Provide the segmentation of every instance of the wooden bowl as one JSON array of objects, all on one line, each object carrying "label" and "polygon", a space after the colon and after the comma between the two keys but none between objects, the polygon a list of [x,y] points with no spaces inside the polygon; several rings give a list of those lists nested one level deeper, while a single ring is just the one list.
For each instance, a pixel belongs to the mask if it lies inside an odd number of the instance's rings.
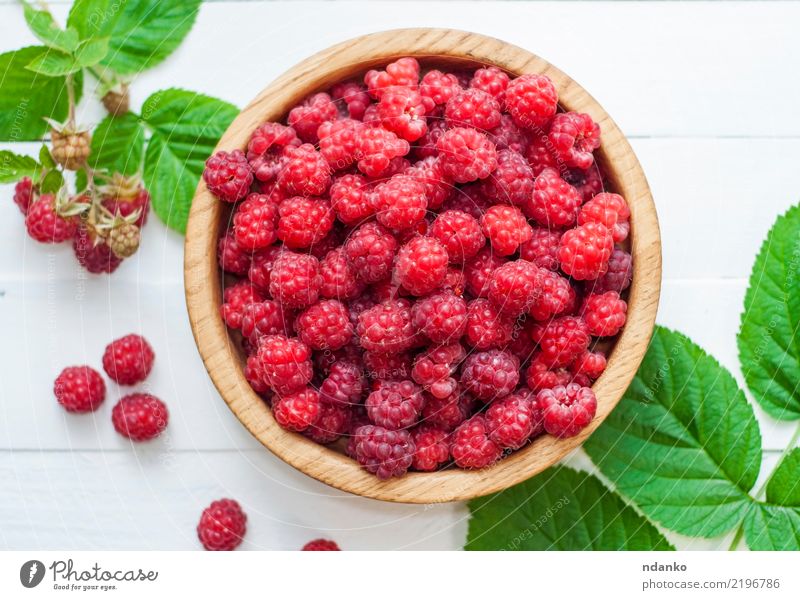
[{"label": "wooden bowl", "polygon": [[473,471],[450,469],[432,473],[410,473],[394,480],[380,481],[347,456],[280,428],[264,401],[250,387],[243,374],[244,357],[237,342],[231,339],[219,314],[222,276],[216,260],[218,236],[227,224],[229,212],[200,182],[193,202],[185,242],[185,285],[188,310],[195,340],[213,382],[235,415],[264,446],[305,474],[344,491],[381,500],[412,503],[432,503],[463,500],[499,491],[533,476],[565,457],[591,435],[616,405],[632,379],[646,351],[653,330],[660,290],[661,266],[660,236],[656,212],[646,179],[628,142],[608,114],[583,88],[546,61],[518,47],[474,33],[439,29],[409,29],[376,33],[338,44],[299,63],[273,82],[246,107],[222,137],[217,150],[244,149],[252,131],[263,122],[280,120],[301,98],[404,56],[417,57],[424,66],[469,67],[492,64],[512,74],[539,73],[549,75],[558,90],[560,105],[566,110],[588,113],[602,128],[602,144],[596,155],[612,189],[628,200],[631,213],[631,250],[633,257],[633,282],[628,295],[628,320],[609,357],[606,371],[592,386],[598,399],[597,416],[578,437],[562,440],[546,435],[487,469]]}]

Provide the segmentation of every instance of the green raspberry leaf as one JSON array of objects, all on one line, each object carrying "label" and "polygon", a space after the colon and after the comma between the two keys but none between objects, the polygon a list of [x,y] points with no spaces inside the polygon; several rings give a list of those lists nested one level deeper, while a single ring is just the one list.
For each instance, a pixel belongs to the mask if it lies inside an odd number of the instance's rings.
[{"label": "green raspberry leaf", "polygon": [[144,180],[151,194],[154,211],[170,227],[181,233],[185,232],[190,207],[205,161],[213,151],[219,139],[238,113],[238,108],[218,99],[184,90],[170,89],[154,93],[145,102],[142,109],[142,118],[152,130],[145,157]]},{"label": "green raspberry leaf", "polygon": [[747,385],[762,408],[774,418],[785,420],[797,420],[800,416],[800,312],[800,206],[795,206],[777,219],[762,246],[753,266],[737,339],[741,366]]},{"label": "green raspberry leaf", "polygon": [[136,74],[161,62],[177,48],[193,26],[201,0],[191,0],[154,2],[150,0],[128,0],[122,3],[117,0],[76,0],[69,14],[68,25],[79,32],[82,39],[110,38],[110,53],[101,61],[104,66],[123,75]]},{"label": "green raspberry leaf", "polygon": [[84,68],[93,66],[97,64],[106,57],[109,51],[109,38],[98,38],[82,41],[74,54],[76,63],[79,67]]},{"label": "green raspberry leaf", "polygon": [[17,182],[25,177],[35,179],[40,171],[41,167],[34,158],[26,156],[18,155],[10,151],[2,150],[0,153],[0,183],[4,184]]},{"label": "green raspberry leaf", "polygon": [[49,169],[53,169],[57,168],[57,164],[52,155],[47,145],[44,143],[40,149],[39,156],[39,161],[44,168]]},{"label": "green raspberry leaf", "polygon": [[781,461],[768,483],[766,491],[766,496],[767,502],[784,506],[800,507],[800,448],[793,448]]},{"label": "green raspberry leaf", "polygon": [[47,193],[56,194],[64,185],[64,178],[62,172],[58,170],[52,170],[47,172],[39,185],[39,187],[42,193]]},{"label": "green raspberry leaf", "polygon": [[24,16],[30,29],[39,40],[49,47],[68,53],[74,52],[78,46],[79,40],[78,32],[74,29],[70,28],[63,30],[59,27],[50,13],[44,10],[36,10],[26,2],[23,4]]},{"label": "green raspberry leaf", "polygon": [[748,547],[753,550],[800,550],[800,448],[795,448],[783,458],[768,482],[766,492],[766,502],[755,505],[750,511],[745,521],[745,537]]},{"label": "green raspberry leaf", "polygon": [[61,77],[79,71],[81,68],[72,54],[62,52],[57,50],[48,49],[35,57],[25,68],[35,73],[49,77]]},{"label": "green raspberry leaf", "polygon": [[647,354],[635,378],[618,406],[585,444],[584,448],[603,474],[615,483],[619,491],[631,499],[646,516],[668,528],[687,535],[709,537],[720,535],[739,524],[753,502],[748,493],[756,481],[761,464],[761,436],[753,411],[731,374],[712,357],[682,334],[657,326]]},{"label": "green raspberry leaf", "polygon": [[595,476],[563,467],[555,467],[547,470],[535,477],[497,494],[470,501],[469,506],[471,512],[466,550],[670,550],[674,549],[653,525],[629,506],[614,492],[608,489]]},{"label": "green raspberry leaf", "polygon": [[138,116],[130,112],[119,116],[108,116],[99,124],[92,137],[91,152],[89,159],[90,164],[95,170],[106,169],[110,175],[116,172],[128,176],[133,175],[140,171],[144,154],[145,130]]}]

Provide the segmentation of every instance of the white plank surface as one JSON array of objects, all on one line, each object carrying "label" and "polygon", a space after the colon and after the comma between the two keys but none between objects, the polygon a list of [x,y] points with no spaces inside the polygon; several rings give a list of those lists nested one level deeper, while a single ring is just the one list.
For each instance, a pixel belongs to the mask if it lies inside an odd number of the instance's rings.
[{"label": "white plank surface", "polygon": [[[261,449],[229,412],[206,376],[191,337],[182,294],[182,239],[152,218],[145,230],[142,249],[110,278],[83,275],[67,247],[45,248],[27,240],[7,185],[0,193],[0,328],[6,341],[0,368],[0,546],[8,548],[196,548],[194,528],[200,510],[212,499],[228,494],[241,500],[250,516],[249,549],[296,548],[312,537],[329,534],[350,549],[459,548],[463,542],[466,512],[463,505],[428,507],[398,506],[347,496],[302,476]],[[175,85],[216,95],[242,106],[270,80],[302,57],[333,43],[368,31],[405,26],[440,26],[474,30],[499,37],[539,53],[581,82],[607,109],[630,137],[652,187],[663,228],[665,282],[658,322],[689,334],[739,377],[734,339],[747,278],[757,248],[775,217],[799,199],[796,174],[800,158],[800,77],[800,49],[796,34],[800,3],[607,3],[511,3],[427,2],[423,3],[223,2],[204,4],[195,27],[180,50],[162,66],[141,76],[134,85],[134,108],[155,90]],[[132,447],[112,431],[108,417],[118,390],[111,388],[106,405],[93,415],[80,417],[58,411],[51,390],[53,378],[65,364],[98,363],[104,346],[113,337],[140,330],[155,344],[157,365],[145,386],[166,400],[172,413],[168,434],[151,445]],[[0,52],[36,42],[23,28],[19,5],[0,0]],[[787,442],[793,427],[776,423],[758,410],[768,463]],[[727,540],[693,541],[669,534],[680,548],[723,548]],[[90,99],[79,109],[82,122],[96,122],[103,114]],[[619,24],[619,35],[598,34],[602,21]],[[63,20],[69,4],[51,1],[54,12]],[[569,464],[592,468],[581,452]],[[17,152],[35,152],[37,144],[16,144]]]}]

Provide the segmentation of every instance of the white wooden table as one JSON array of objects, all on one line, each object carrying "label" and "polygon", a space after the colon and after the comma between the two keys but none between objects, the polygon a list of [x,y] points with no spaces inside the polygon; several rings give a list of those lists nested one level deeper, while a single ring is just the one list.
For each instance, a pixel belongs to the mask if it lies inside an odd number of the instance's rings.
[{"label": "white wooden table", "polygon": [[[349,496],[303,476],[261,448],[230,413],[207,378],[193,342],[185,310],[182,285],[182,239],[151,216],[140,252],[109,278],[83,275],[68,246],[49,248],[28,240],[9,187],[2,187],[0,199],[0,549],[188,549],[198,547],[194,530],[201,509],[216,497],[237,497],[249,515],[247,549],[294,549],[315,536],[333,537],[346,549],[458,549],[464,544],[467,510],[460,504],[425,507],[388,504]],[[134,109],[154,90],[175,86],[212,94],[243,106],[268,82],[298,60],[333,43],[370,31],[407,26],[434,26],[467,29],[499,37],[540,54],[583,84],[605,107],[630,138],[650,181],[661,220],[664,248],[664,283],[659,322],[686,332],[738,375],[735,338],[748,273],[760,243],[776,216],[800,198],[800,76],[800,2],[614,3],[599,2],[425,3],[223,2],[203,4],[196,26],[176,54],[133,84]],[[156,366],[145,387],[168,403],[172,418],[165,436],[153,443],[133,446],[112,430],[109,414],[119,391],[110,387],[108,400],[94,415],[69,416],[56,405],[51,389],[54,376],[67,364],[99,364],[103,347],[112,339],[135,330],[151,339],[157,354]],[[0,0],[0,52],[36,43],[24,26],[18,3]],[[775,424],[757,408],[769,466],[790,437],[792,426]],[[725,548],[726,539],[691,540],[668,534],[679,548]],[[84,102],[79,112],[81,122],[97,122],[103,115],[94,102]],[[69,3],[49,1],[63,23]],[[568,460],[574,466],[592,468],[580,452]],[[37,144],[15,144],[8,148],[35,153]]]}]

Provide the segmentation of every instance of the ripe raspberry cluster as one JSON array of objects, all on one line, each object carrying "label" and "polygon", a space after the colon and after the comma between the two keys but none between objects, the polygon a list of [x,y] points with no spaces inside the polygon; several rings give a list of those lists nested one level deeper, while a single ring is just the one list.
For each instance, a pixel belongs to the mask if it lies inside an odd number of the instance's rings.
[{"label": "ripe raspberry cluster", "polygon": [[486,467],[540,435],[575,436],[594,419],[597,401],[590,385],[606,368],[606,350],[625,323],[627,306],[622,296],[631,282],[631,258],[625,247],[630,228],[628,203],[620,195],[603,191],[603,176],[594,160],[601,130],[589,115],[559,110],[556,86],[544,75],[511,76],[494,67],[454,73],[422,69],[415,58],[404,58],[310,97],[289,112],[287,122],[261,124],[244,150],[220,151],[209,159],[203,176],[209,190],[233,209],[229,228],[219,241],[219,265],[227,274],[221,316],[231,330],[239,331],[247,357],[244,376],[271,407],[278,424],[322,444],[338,444],[367,470],[382,479],[454,465],[468,470]]}]

